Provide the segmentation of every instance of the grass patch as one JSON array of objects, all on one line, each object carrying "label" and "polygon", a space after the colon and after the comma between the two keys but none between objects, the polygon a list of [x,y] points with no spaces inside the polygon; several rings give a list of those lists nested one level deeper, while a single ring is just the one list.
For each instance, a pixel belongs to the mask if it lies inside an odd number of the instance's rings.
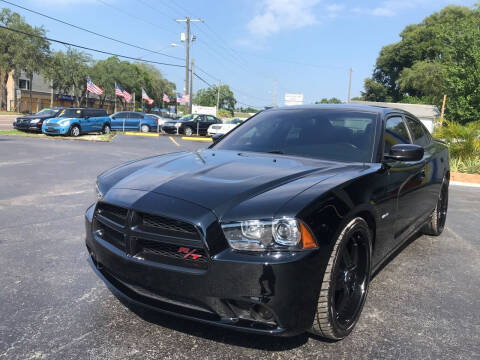
[{"label": "grass patch", "polygon": [[9,130],[0,130],[0,135],[11,136],[30,137],[48,139],[55,139],[72,140],[89,141],[93,141],[110,142],[116,135],[115,131],[109,134],[90,134],[82,135],[76,138],[72,137],[58,135],[54,136],[48,136],[42,133],[38,133],[22,131],[15,129]]},{"label": "grass patch", "polygon": [[480,157],[474,157],[470,158],[463,159],[459,158],[451,158],[450,161],[450,165],[451,171],[459,172],[461,173],[476,174],[480,174]]}]

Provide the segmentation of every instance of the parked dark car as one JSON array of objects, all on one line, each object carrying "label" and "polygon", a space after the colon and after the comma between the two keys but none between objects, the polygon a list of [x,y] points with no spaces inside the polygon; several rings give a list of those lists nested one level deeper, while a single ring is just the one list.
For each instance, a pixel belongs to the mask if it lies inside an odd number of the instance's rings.
[{"label": "parked dark car", "polygon": [[126,111],[122,111],[111,115],[111,125],[113,130],[134,130],[144,132],[157,131],[157,118],[152,115],[146,114],[139,112]]},{"label": "parked dark car", "polygon": [[197,131],[199,135],[207,135],[207,131],[210,125],[215,124],[221,124],[223,121],[214,116],[210,115],[194,114],[189,114],[191,115],[186,115],[177,120],[173,121],[168,121],[163,124],[162,130],[167,133],[177,133],[177,128],[179,133],[188,136],[197,135]]},{"label": "parked dark car", "polygon": [[17,117],[15,122],[13,122],[13,126],[15,129],[22,130],[38,132],[42,132],[42,125],[45,120],[56,117],[64,107],[56,107],[54,108],[45,108],[35,114],[25,116]]},{"label": "parked dark car", "polygon": [[450,171],[448,148],[433,138],[418,119],[403,110],[368,106],[338,105],[312,105],[266,110],[252,117],[206,149],[194,152],[178,152],[126,163],[103,173],[97,178],[98,201],[86,211],[86,243],[92,267],[114,293],[132,304],[220,326],[259,334],[290,335],[310,331],[323,337],[337,340],[349,335],[357,322],[366,298],[371,276],[405,241],[418,232],[436,236],[442,232],[446,220]]}]

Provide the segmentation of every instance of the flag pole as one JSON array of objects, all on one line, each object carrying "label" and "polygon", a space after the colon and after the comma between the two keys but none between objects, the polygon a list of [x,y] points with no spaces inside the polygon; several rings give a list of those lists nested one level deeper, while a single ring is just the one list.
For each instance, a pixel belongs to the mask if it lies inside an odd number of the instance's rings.
[{"label": "flag pole", "polygon": [[133,111],[135,111],[135,92],[133,92]]},{"label": "flag pole", "polygon": [[114,113],[118,112],[117,111],[116,93],[116,91],[117,85],[115,81],[114,96]]}]

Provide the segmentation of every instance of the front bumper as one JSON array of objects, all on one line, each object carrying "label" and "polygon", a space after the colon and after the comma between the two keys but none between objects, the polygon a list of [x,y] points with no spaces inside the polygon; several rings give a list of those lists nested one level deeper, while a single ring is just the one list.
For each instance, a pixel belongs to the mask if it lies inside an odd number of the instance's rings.
[{"label": "front bumper", "polygon": [[177,133],[177,127],[173,126],[162,126],[161,128],[164,132],[172,134]]},{"label": "front bumper", "polygon": [[250,254],[237,252],[227,248],[209,257],[207,269],[184,268],[141,259],[126,255],[123,251],[92,233],[93,206],[86,211],[86,243],[89,254],[89,261],[97,275],[102,279],[114,294],[132,303],[162,312],[206,323],[252,333],[289,336],[304,332],[311,327],[316,309],[324,268],[321,264],[326,263],[319,251],[308,251],[295,253],[271,254]]},{"label": "front bumper", "polygon": [[19,130],[30,131],[41,132],[42,130],[41,126],[36,125],[38,124],[33,124],[33,125],[28,122],[29,123],[21,123],[13,122],[13,126],[14,128]]},{"label": "front bumper", "polygon": [[42,133],[49,135],[64,135],[68,134],[69,128],[69,126],[49,126],[48,123],[42,126]]}]

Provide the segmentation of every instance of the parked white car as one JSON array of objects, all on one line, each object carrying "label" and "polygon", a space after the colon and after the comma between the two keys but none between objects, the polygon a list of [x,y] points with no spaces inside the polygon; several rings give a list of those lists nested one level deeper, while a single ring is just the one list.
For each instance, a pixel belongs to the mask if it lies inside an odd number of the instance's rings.
[{"label": "parked white car", "polygon": [[225,134],[237,126],[243,121],[235,117],[231,122],[220,124],[214,124],[209,127],[207,131],[209,136],[216,134]]}]

